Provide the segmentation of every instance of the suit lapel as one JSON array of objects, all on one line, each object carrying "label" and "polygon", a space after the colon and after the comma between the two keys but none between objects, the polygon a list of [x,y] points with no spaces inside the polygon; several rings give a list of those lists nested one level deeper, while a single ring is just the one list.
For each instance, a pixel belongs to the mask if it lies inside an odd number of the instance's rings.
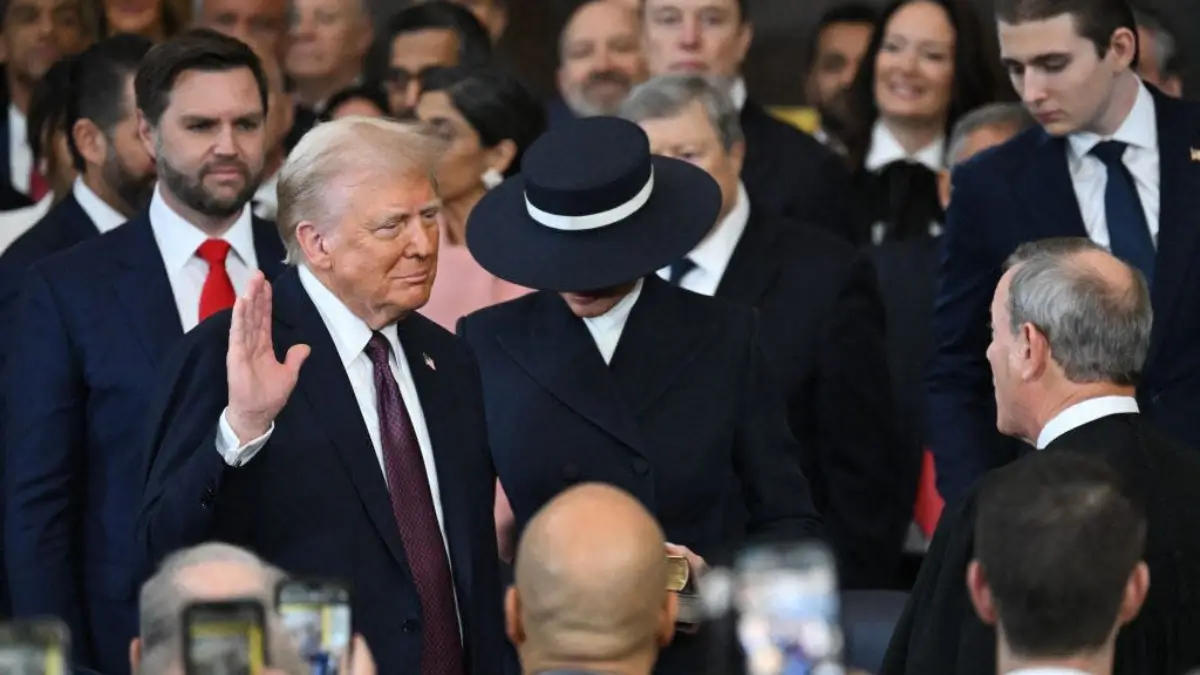
[{"label": "suit lapel", "polygon": [[470,500],[478,496],[464,493],[465,483],[460,477],[479,469],[464,464],[488,460],[481,447],[477,457],[464,452],[461,437],[457,430],[455,411],[463,407],[458,402],[451,371],[437,369],[437,363],[451,363],[450,355],[442,353],[435,345],[445,345],[450,339],[435,340],[431,334],[434,326],[421,316],[414,314],[397,324],[398,334],[419,397],[435,460],[445,532],[449,547],[454,579],[461,598],[473,587],[472,540],[473,535]]},{"label": "suit lapel", "polygon": [[1181,284],[1168,281],[1187,278],[1188,268],[1193,264],[1195,247],[1200,236],[1200,162],[1193,161],[1193,149],[1200,150],[1200,122],[1193,112],[1195,106],[1173,100],[1154,92],[1158,123],[1160,166],[1160,210],[1156,268],[1156,278],[1165,282],[1155,284],[1152,292],[1155,320],[1151,343],[1151,358],[1159,350],[1164,327],[1170,324],[1170,316],[1176,307],[1182,288]]},{"label": "suit lapel", "polygon": [[572,314],[563,301],[555,294],[543,290],[534,299],[529,313],[513,330],[496,335],[500,345],[522,369],[551,394],[578,414],[639,453],[645,451],[640,432],[614,385],[612,376],[584,323]]},{"label": "suit lapel", "polygon": [[772,242],[777,236],[771,224],[756,216],[757,210],[752,207],[750,219],[722,277],[715,295],[740,304],[756,306],[777,275],[782,261],[773,254]]},{"label": "suit lapel", "polygon": [[1035,230],[1022,239],[1030,240],[1058,236],[1087,236],[1067,161],[1066,140],[1039,131],[1040,138],[1018,178],[1015,192],[1018,199],[1024,203],[1031,217],[1029,224]]},{"label": "suit lapel", "polygon": [[711,334],[708,325],[698,322],[683,310],[686,302],[700,299],[686,297],[687,292],[671,286],[651,274],[646,278],[642,293],[629,318],[612,361],[612,372],[623,398],[634,415],[640,414],[659,398],[686,369],[707,336]]},{"label": "suit lapel", "polygon": [[172,345],[183,334],[181,322],[162,257],[153,236],[148,217],[144,215],[120,227],[112,233],[118,242],[115,263],[117,270],[113,281],[118,301],[151,364],[157,364],[166,354]]},{"label": "suit lapel", "polygon": [[330,335],[317,310],[300,283],[296,269],[288,269],[274,284],[274,318],[284,329],[277,334],[275,346],[280,358],[292,344],[304,343],[312,347],[311,355],[305,363],[297,387],[311,409],[309,419],[322,430],[327,438],[336,448],[376,529],[397,561],[407,570],[407,563],[386,484],[348,377]]},{"label": "suit lapel", "polygon": [[252,216],[252,224],[253,238],[258,265],[268,280],[274,279],[280,275],[286,267],[284,260],[286,255],[277,230],[273,223]]}]

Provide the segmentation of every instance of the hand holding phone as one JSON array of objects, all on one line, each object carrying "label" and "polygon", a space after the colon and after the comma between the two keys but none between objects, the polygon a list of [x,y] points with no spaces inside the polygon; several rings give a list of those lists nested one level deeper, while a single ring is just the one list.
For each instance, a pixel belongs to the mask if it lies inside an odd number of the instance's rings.
[{"label": "hand holding phone", "polygon": [[312,675],[339,675],[348,672],[345,661],[352,639],[350,592],[346,584],[331,580],[295,579],[282,582],[277,589],[276,604],[285,629],[304,660],[310,665]]}]

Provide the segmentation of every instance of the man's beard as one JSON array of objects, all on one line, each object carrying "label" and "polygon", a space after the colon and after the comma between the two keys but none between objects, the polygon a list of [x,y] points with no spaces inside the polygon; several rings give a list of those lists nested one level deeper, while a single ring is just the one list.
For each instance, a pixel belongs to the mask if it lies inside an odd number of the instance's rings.
[{"label": "man's beard", "polygon": [[102,168],[102,178],[121,202],[119,209],[123,215],[131,218],[148,206],[153,194],[155,183],[155,177],[153,173],[143,176],[134,175],[124,167],[110,140],[107,157]]},{"label": "man's beard", "polygon": [[[218,218],[228,218],[240,212],[256,191],[260,177],[252,174],[248,166],[243,162],[236,160],[231,161],[211,162],[203,166],[196,177],[185,174],[174,167],[159,148],[157,161],[159,177],[170,191],[187,206],[199,213]],[[221,198],[211,193],[204,185],[204,178],[218,166],[223,167],[235,167],[243,179],[243,188],[233,198]]]},{"label": "man's beard", "polygon": [[[578,116],[585,117],[615,114],[633,85],[631,79],[623,72],[613,69],[593,72],[589,75],[574,95],[568,97],[568,105]],[[602,86],[612,85],[620,87],[623,92],[621,96],[608,100],[596,96],[594,90]]]}]

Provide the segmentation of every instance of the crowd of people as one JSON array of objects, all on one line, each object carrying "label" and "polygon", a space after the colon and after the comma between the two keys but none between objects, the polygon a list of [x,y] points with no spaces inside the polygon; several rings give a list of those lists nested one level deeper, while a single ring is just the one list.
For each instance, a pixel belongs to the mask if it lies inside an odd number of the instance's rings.
[{"label": "crowd of people", "polygon": [[756,32],[746,0],[584,0],[562,26],[555,98],[541,101],[495,46],[519,25],[505,0],[419,1],[380,16],[360,0],[0,0],[5,123],[0,122],[0,436],[3,518],[0,618],[54,617],[68,628],[77,672],[117,675],[184,672],[186,607],[198,601],[247,600],[265,607],[270,672],[309,673],[274,610],[276,583],[288,576],[337,580],[352,589],[353,639],[346,672],[427,675],[585,673],[714,675],[743,672],[736,636],[721,623],[694,620],[668,582],[675,560],[699,583],[753,542],[819,541],[833,553],[840,590],[909,592],[879,673],[1184,673],[1200,664],[1200,540],[1193,536],[1200,471],[1200,247],[1200,106],[1187,101],[1180,43],[1160,16],[1122,0],[996,0],[992,16],[961,0],[834,2],[808,37],[808,62],[796,80],[812,115],[767,108],[749,93],[742,69]]}]

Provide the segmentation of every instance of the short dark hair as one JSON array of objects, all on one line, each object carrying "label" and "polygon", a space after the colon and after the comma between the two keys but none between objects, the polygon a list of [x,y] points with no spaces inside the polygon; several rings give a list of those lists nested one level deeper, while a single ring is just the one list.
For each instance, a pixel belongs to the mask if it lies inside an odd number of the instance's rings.
[{"label": "short dark hair", "polygon": [[397,36],[418,31],[435,29],[450,30],[456,34],[459,43],[458,66],[477,67],[490,63],[492,56],[492,42],[486,30],[471,11],[453,3],[442,0],[437,0],[409,6],[392,16],[372,48],[368,64],[368,79],[379,82],[383,81],[391,62],[392,43]]},{"label": "short dark hair", "polygon": [[[738,9],[741,22],[746,23],[750,23],[749,4],[749,0],[737,0],[736,3]],[[639,14],[644,14],[645,6],[647,0],[639,0]]]},{"label": "short dark hair", "polygon": [[982,568],[993,597],[997,614],[1011,649],[1024,657],[1066,656],[1099,648],[1106,643],[1117,617],[1127,580],[1144,553],[1147,526],[1143,504],[1123,491],[1122,478],[1102,459],[1065,451],[1043,451],[1026,457],[988,477],[981,488],[975,525],[975,556]]},{"label": "short dark hair", "polygon": [[809,37],[807,59],[808,68],[812,68],[815,62],[820,38],[825,29],[837,24],[850,23],[874,25],[878,17],[878,13],[874,7],[868,4],[857,2],[847,2],[837,4],[828,9],[820,16]]},{"label": "short dark hair", "polygon": [[[1068,13],[1074,20],[1078,34],[1092,42],[1101,58],[1107,53],[1114,32],[1121,28],[1129,28],[1136,35],[1137,25],[1133,10],[1126,0],[995,0],[995,13],[998,20],[1010,24],[1045,20]],[[1138,65],[1136,52],[1132,66]]]},{"label": "short dark hair", "polygon": [[73,91],[78,85],[75,76],[77,56],[70,56],[61,59],[53,65],[37,83],[32,93],[27,118],[26,141],[35,160],[45,157],[50,150],[43,145],[48,135],[56,131],[66,131],[69,102]]},{"label": "short dark hair", "polygon": [[112,130],[126,115],[135,112],[124,107],[124,92],[127,78],[136,73],[142,60],[152,46],[152,42],[144,37],[126,34],[119,34],[96,43],[83,52],[76,61],[75,81],[88,85],[74,87],[68,105],[66,124],[67,138],[75,168],[82,172],[85,168],[85,161],[74,140],[72,130],[79,119],[89,119],[107,136],[111,136]]},{"label": "short dark hair", "polygon": [[[972,7],[963,0],[925,0],[939,6],[946,14],[955,32],[954,76],[945,132],[948,136],[958,119],[972,110],[998,99],[1000,78],[997,62],[985,51],[982,28]],[[849,91],[850,114],[845,138],[853,168],[860,169],[869,150],[873,127],[879,116],[879,111],[875,96],[875,62],[882,47],[887,27],[893,16],[903,7],[922,0],[895,0],[878,18],[874,32],[855,79]]]},{"label": "short dark hair", "polygon": [[340,105],[353,100],[365,100],[376,106],[384,115],[388,114],[389,106],[386,94],[376,86],[368,84],[348,87],[336,93],[328,99],[321,117],[321,121],[328,121],[332,119],[331,115]]},{"label": "short dark hair", "polygon": [[238,40],[209,29],[192,29],[173,39],[153,47],[145,56],[135,78],[135,88],[138,107],[153,125],[157,125],[169,102],[170,93],[179,75],[188,70],[218,72],[246,68],[250,69],[257,83],[264,112],[268,106],[268,83],[259,59],[250,47]]},{"label": "short dark hair", "polygon": [[506,139],[513,141],[517,148],[517,152],[505,173],[510,176],[518,172],[523,153],[546,129],[544,106],[513,76],[496,68],[463,68],[459,67],[433,70],[424,82],[425,91],[441,91],[447,94],[456,109],[478,133],[483,146],[492,147]]}]

